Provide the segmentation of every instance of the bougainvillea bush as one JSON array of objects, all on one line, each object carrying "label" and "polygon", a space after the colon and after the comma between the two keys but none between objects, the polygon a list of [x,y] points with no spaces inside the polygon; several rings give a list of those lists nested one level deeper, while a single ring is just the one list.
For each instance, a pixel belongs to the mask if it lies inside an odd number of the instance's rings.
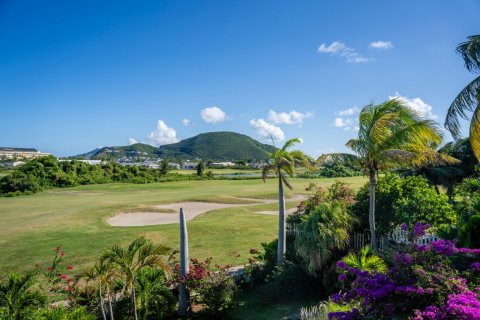
[{"label": "bougainvillea bush", "polygon": [[[457,248],[454,241],[440,240],[424,245],[414,244],[415,237],[423,235],[428,225],[422,225],[417,223],[410,234],[412,243],[400,246],[390,254],[390,269],[385,273],[364,271],[348,266],[342,261],[337,262],[337,267],[340,272],[339,280],[343,285],[345,290],[333,295],[332,300],[339,304],[349,304],[357,301],[361,306],[348,311],[329,314],[329,319],[402,319],[425,320],[455,320],[480,319],[480,284],[479,280],[480,266],[478,259],[480,255],[480,249]],[[464,270],[457,269],[452,262],[459,259],[467,261],[475,261]]]}]

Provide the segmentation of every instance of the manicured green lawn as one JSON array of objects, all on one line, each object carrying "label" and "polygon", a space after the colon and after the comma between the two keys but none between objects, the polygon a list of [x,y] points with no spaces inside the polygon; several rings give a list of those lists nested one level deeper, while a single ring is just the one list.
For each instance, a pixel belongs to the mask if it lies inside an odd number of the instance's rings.
[{"label": "manicured green lawn", "polygon": [[[178,247],[178,224],[140,227],[111,227],[105,220],[110,216],[125,209],[188,200],[200,200],[226,202],[233,201],[225,196],[268,198],[276,198],[276,181],[270,178],[265,184],[260,180],[241,180],[187,181],[139,185],[133,184],[114,184],[83,186],[72,188],[49,190],[35,195],[12,198],[0,198],[0,273],[15,269],[27,269],[37,264],[46,265],[52,258],[54,246],[61,245],[65,253],[66,261],[71,262],[77,270],[83,270],[93,262],[106,248],[115,243],[126,244],[141,235],[163,243],[175,249]],[[190,256],[202,258],[213,256],[215,262],[226,263],[233,263],[232,253],[238,253],[242,256],[234,263],[241,264],[247,260],[249,248],[260,248],[260,243],[272,240],[276,237],[277,217],[253,213],[260,210],[276,209],[276,204],[263,204],[256,206],[227,208],[203,214],[188,222],[188,228],[190,243]],[[299,179],[291,179],[296,193],[303,193],[305,187],[313,180]],[[367,181],[361,177],[341,179],[356,189]],[[323,185],[330,185],[336,179],[315,179]],[[290,208],[297,203],[289,203]]]}]

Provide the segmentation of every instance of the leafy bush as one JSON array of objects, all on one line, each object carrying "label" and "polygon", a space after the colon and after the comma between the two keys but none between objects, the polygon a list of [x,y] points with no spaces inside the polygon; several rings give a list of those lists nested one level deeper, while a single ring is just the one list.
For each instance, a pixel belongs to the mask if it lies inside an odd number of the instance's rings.
[{"label": "leafy bush", "polygon": [[44,306],[47,301],[47,296],[42,291],[37,276],[37,272],[30,271],[25,273],[15,272],[8,275],[8,277],[0,282],[0,313],[1,319],[13,319],[11,320],[23,319],[32,314],[35,310]]},{"label": "leafy bush", "polygon": [[460,197],[461,201],[457,203],[456,209],[459,214],[465,221],[469,219],[469,217],[476,213],[480,212],[480,179],[476,178],[467,178],[456,188],[455,192],[456,196]]},{"label": "leafy bush", "polygon": [[480,248],[480,213],[470,216],[467,222],[460,228],[459,239],[460,245],[471,248]]},{"label": "leafy bush", "polygon": [[[403,223],[412,224],[417,221],[423,223],[430,223],[434,229],[441,230],[447,229],[457,221],[455,212],[446,195],[437,194],[424,178],[416,176],[412,176],[404,178],[390,173],[379,179],[376,188],[375,200],[376,208],[376,226],[378,234],[385,234]],[[360,219],[360,228],[364,229],[368,229],[369,195],[369,185],[365,184],[358,192],[355,197],[356,202],[351,208],[352,213]]]},{"label": "leafy bush", "polygon": [[73,308],[69,308],[62,306],[58,307],[52,307],[44,309],[40,309],[40,310],[36,312],[33,318],[36,320],[94,320],[97,318],[87,312],[86,308],[82,307]]},{"label": "leafy bush", "polygon": [[339,202],[334,202],[330,204],[324,203],[319,205],[309,214],[304,217],[304,221],[297,225],[298,233],[295,239],[295,250],[309,274],[314,275],[318,275],[320,270],[325,269],[333,259],[337,259],[344,254],[350,240],[350,233],[354,226],[356,219],[346,209],[346,205]]},{"label": "leafy bush", "polygon": [[339,202],[348,205],[353,205],[355,192],[346,184],[338,180],[326,189],[314,183],[310,183],[308,187],[305,190],[309,192],[306,199],[299,204],[295,212],[287,217],[287,222],[291,224],[297,224],[303,221],[303,217],[307,216],[317,208],[320,204],[328,202]]},{"label": "leafy bush", "polygon": [[185,285],[190,294],[190,296],[196,303],[205,304],[205,310],[213,316],[224,316],[234,305],[234,296],[237,290],[236,285],[233,280],[227,273],[231,265],[216,265],[212,268],[212,258],[208,258],[204,262],[194,258],[190,260],[189,271],[184,277],[180,277],[179,273],[180,267],[177,263],[174,269],[175,270],[171,284],[177,286],[181,283]]},{"label": "leafy bush", "polygon": [[[454,319],[480,319],[480,304],[477,294],[470,290],[478,286],[479,282],[469,283],[467,277],[473,272],[480,271],[480,264],[471,264],[470,271],[464,272],[456,269],[452,263],[452,258],[460,258],[464,256],[476,256],[480,255],[480,249],[457,248],[454,242],[445,240],[439,240],[426,245],[408,244],[402,246],[391,255],[390,268],[386,273],[363,271],[359,269],[347,266],[343,261],[338,262],[337,266],[344,276],[340,276],[339,280],[349,289],[345,292],[334,294],[331,299],[338,304],[360,303],[361,307],[357,307],[347,311],[329,313],[330,319],[391,319],[401,315],[405,318],[420,320],[435,319],[441,320]],[[419,224],[413,229],[412,236],[422,236],[426,227]]]}]

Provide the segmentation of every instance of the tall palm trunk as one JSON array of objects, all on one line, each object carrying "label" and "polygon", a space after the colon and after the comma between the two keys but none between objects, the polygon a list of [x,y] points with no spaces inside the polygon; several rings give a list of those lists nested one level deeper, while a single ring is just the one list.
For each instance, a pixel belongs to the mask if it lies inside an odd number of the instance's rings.
[{"label": "tall palm trunk", "polygon": [[107,320],[104,308],[104,300],[101,289],[101,284],[99,287],[100,304],[101,311],[102,317],[105,320]]},{"label": "tall palm trunk", "polygon": [[283,184],[281,176],[281,173],[279,173],[279,187],[278,185],[279,193],[279,217],[278,240],[277,260],[277,264],[283,263],[285,259],[286,249],[286,239],[285,216],[285,200],[284,195]]},{"label": "tall palm trunk", "polygon": [[110,320],[114,320],[112,305],[110,290],[108,286],[107,287],[107,294],[109,310],[109,314]]},{"label": "tall palm trunk", "polygon": [[376,237],[375,222],[375,190],[377,179],[375,173],[375,171],[372,167],[369,171],[370,185],[370,192],[369,215],[369,224],[371,236],[371,244],[373,249],[377,252],[378,250],[378,245]]},{"label": "tall palm trunk", "polygon": [[135,274],[133,277],[132,291],[132,295],[133,311],[134,320],[138,320],[136,304],[135,286]]}]

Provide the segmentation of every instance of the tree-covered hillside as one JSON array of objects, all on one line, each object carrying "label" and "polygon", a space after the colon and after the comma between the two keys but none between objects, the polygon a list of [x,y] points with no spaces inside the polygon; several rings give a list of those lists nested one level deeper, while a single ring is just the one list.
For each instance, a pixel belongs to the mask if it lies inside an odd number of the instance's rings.
[{"label": "tree-covered hillside", "polygon": [[85,153],[76,157],[103,160],[112,160],[127,157],[133,158],[137,157],[150,158],[165,158],[182,160],[199,158],[209,160],[267,160],[269,153],[274,152],[274,147],[266,144],[263,144],[245,135],[232,132],[212,132],[200,134],[191,138],[186,139],[174,144],[164,145],[157,148],[146,144],[139,143],[129,146],[105,147],[93,154]]}]

